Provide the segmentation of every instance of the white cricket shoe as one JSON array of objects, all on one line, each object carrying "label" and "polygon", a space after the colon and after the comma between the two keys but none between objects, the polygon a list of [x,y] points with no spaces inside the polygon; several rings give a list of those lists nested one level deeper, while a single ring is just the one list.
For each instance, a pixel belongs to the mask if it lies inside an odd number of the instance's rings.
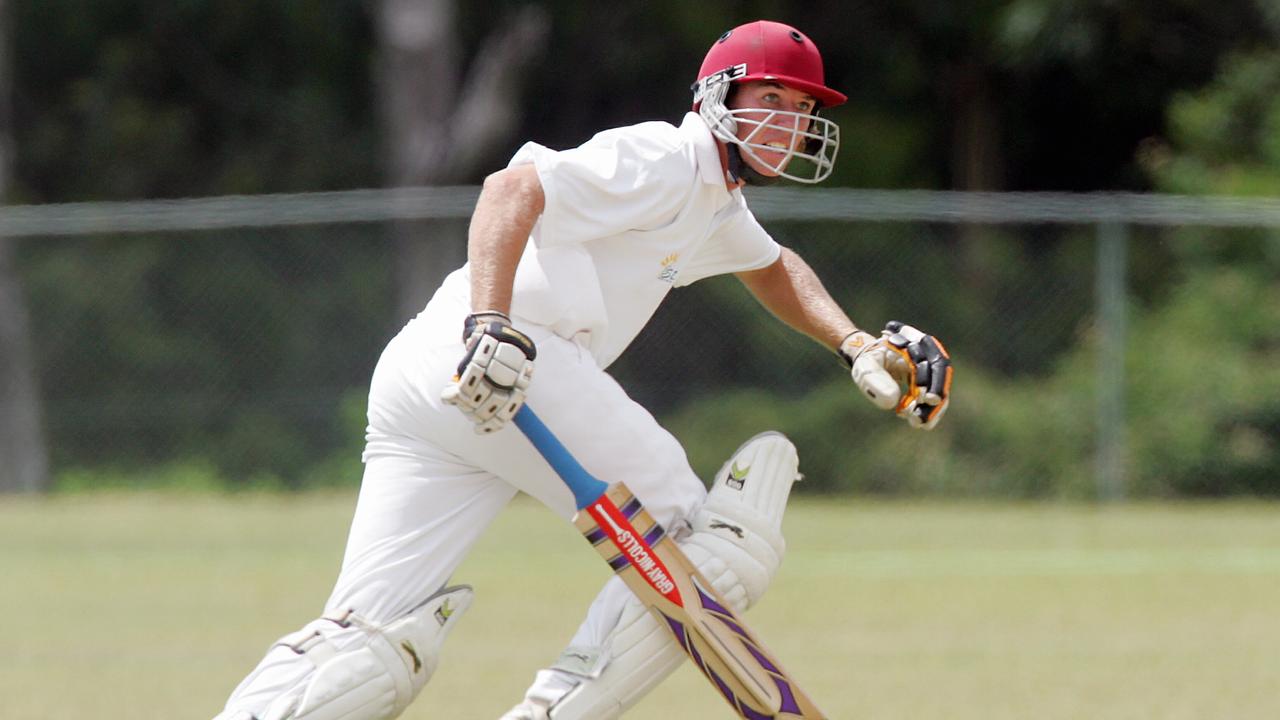
[{"label": "white cricket shoe", "polygon": [[526,699],[503,715],[499,720],[550,720],[548,709],[542,705]]}]

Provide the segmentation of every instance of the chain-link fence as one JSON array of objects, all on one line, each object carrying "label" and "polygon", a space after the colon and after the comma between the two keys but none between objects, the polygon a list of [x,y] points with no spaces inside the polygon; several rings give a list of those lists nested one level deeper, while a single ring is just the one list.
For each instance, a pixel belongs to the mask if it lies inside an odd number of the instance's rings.
[{"label": "chain-link fence", "polygon": [[[912,433],[860,401],[833,355],[769,318],[733,278],[715,278],[675,292],[614,370],[622,383],[684,441],[696,469],[708,474],[743,438],[766,428],[780,429],[797,440],[810,490],[1032,496],[1102,496],[1280,492],[1280,202],[1128,195],[986,194],[773,189],[751,194],[750,204],[775,237],[804,256],[858,323],[871,328],[893,318],[915,323],[946,341],[958,371],[949,419],[934,433]],[[457,258],[476,189],[468,187],[9,208],[0,210],[0,237],[18,238],[16,267],[24,291],[54,476],[61,485],[161,482],[303,486],[358,482],[364,391],[381,346],[406,319],[398,301],[413,276],[431,282]],[[402,237],[419,237],[410,262]]]}]

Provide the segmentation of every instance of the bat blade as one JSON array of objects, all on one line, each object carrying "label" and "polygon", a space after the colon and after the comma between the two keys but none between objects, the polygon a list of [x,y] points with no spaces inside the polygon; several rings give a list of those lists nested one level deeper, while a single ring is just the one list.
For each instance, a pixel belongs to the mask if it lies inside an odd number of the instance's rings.
[{"label": "bat blade", "polygon": [[575,516],[575,525],[628,586],[670,630],[697,667],[741,717],[753,720],[770,718],[815,720],[825,717],[807,695],[790,679],[781,665],[651,516],[624,484],[618,483]]},{"label": "bat blade", "polygon": [[586,471],[526,404],[515,415],[514,422],[572,492],[578,511],[573,522],[643,604],[669,628],[685,652],[742,719],[749,720],[824,720],[814,702],[799,688],[772,655],[653,518],[624,483],[606,484]]}]

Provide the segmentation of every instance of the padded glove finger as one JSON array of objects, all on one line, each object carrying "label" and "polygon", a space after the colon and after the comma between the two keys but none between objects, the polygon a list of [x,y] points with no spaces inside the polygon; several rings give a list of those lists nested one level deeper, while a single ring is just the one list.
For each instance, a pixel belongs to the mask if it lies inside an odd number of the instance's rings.
[{"label": "padded glove finger", "polygon": [[852,378],[856,385],[871,402],[881,409],[887,410],[895,408],[901,395],[900,384],[886,366],[888,351],[870,334],[858,331],[845,338],[838,352],[850,368]]}]

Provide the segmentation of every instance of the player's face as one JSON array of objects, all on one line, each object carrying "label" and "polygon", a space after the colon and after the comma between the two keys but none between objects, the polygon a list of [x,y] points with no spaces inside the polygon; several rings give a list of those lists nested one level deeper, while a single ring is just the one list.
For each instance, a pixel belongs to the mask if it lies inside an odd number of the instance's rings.
[{"label": "player's face", "polygon": [[738,120],[736,133],[739,139],[758,145],[763,145],[777,150],[756,149],[759,159],[744,153],[744,161],[759,173],[769,176],[777,176],[777,168],[790,153],[803,147],[804,137],[800,134],[808,129],[811,123],[810,117],[816,107],[816,99],[808,94],[773,81],[751,81],[740,86],[728,106],[732,110],[757,109],[761,112],[734,113]]}]

